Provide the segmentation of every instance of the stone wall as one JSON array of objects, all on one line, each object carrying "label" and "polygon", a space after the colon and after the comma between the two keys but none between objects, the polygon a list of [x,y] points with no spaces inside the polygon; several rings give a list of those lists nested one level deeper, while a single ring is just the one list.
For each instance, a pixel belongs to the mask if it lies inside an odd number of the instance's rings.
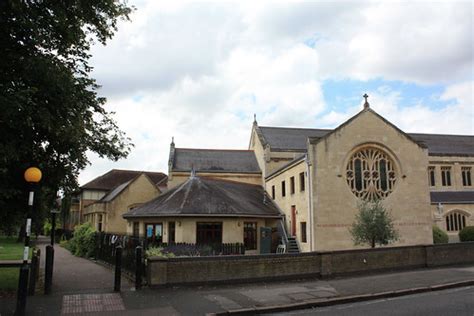
[{"label": "stone wall", "polygon": [[415,268],[460,264],[474,264],[474,242],[452,244],[399,247],[371,249],[324,252],[314,252],[295,254],[276,254],[244,256],[196,257],[161,259],[163,258],[148,258],[147,274],[148,282],[150,286],[165,285],[217,283],[240,282],[250,282],[260,280],[273,280],[292,279],[300,277],[328,277],[347,274],[366,273],[382,271],[391,271]]},{"label": "stone wall", "polygon": [[239,256],[199,257],[175,258],[166,259],[158,258],[152,258],[148,259],[148,268],[147,275],[149,284],[153,285],[197,283],[215,283],[233,281],[251,281],[260,280],[293,278],[299,276],[318,276],[320,273],[319,254],[315,253],[303,253],[299,254],[279,254]]}]

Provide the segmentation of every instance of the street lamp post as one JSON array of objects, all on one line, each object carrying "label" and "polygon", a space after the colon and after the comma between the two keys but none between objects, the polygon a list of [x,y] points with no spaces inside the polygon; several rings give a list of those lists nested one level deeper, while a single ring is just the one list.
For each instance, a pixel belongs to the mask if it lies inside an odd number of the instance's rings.
[{"label": "street lamp post", "polygon": [[41,180],[42,175],[41,170],[35,167],[30,167],[25,171],[24,176],[25,180],[29,183],[30,187],[28,201],[27,217],[25,229],[24,242],[23,262],[21,268],[20,267],[19,283],[17,295],[16,315],[24,315],[25,313],[27,293],[29,268],[28,265],[29,250],[29,246],[32,222],[31,218],[33,214],[34,199],[35,191],[37,183]]}]

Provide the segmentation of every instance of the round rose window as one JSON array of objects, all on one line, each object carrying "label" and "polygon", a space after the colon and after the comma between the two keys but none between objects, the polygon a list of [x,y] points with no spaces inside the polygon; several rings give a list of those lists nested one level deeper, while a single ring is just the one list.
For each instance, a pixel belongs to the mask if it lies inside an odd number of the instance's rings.
[{"label": "round rose window", "polygon": [[370,147],[366,147],[354,153],[347,164],[346,173],[347,182],[353,193],[359,198],[366,200],[372,200],[382,199],[388,196],[392,191],[396,182],[396,174],[393,162],[387,154],[378,148]]}]

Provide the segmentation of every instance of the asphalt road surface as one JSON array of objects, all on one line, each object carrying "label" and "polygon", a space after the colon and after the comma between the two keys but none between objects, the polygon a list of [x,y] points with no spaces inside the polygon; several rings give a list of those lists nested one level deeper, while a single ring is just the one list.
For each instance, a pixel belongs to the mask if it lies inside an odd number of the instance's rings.
[{"label": "asphalt road surface", "polygon": [[288,313],[274,314],[277,315],[349,315],[354,316],[381,315],[385,316],[392,315],[457,315],[465,315],[474,316],[474,286],[425,293],[394,298],[370,301],[310,309],[296,311]]}]

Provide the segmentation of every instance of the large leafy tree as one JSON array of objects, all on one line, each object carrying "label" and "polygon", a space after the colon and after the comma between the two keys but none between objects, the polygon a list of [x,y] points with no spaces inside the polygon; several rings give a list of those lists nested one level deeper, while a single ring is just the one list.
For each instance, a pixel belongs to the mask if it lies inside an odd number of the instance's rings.
[{"label": "large leafy tree", "polygon": [[350,229],[350,232],[353,238],[355,245],[368,244],[373,248],[377,245],[386,245],[398,240],[398,233],[393,224],[393,220],[387,210],[385,209],[380,200],[370,202],[368,201],[363,201],[358,205],[359,211]]},{"label": "large leafy tree", "polygon": [[23,171],[33,164],[44,171],[38,205],[47,208],[51,205],[59,188],[68,193],[76,188],[78,173],[89,163],[86,153],[91,152],[113,160],[127,157],[131,147],[130,140],[121,132],[111,114],[102,107],[106,100],[97,93],[99,87],[94,79],[90,77],[91,67],[89,63],[91,45],[95,42],[103,44],[112,37],[117,28],[117,22],[121,19],[128,19],[131,9],[127,4],[113,0],[44,0],[40,1],[18,0],[1,0],[0,6],[0,223],[10,226],[20,221],[26,207],[25,184],[23,178]]}]

